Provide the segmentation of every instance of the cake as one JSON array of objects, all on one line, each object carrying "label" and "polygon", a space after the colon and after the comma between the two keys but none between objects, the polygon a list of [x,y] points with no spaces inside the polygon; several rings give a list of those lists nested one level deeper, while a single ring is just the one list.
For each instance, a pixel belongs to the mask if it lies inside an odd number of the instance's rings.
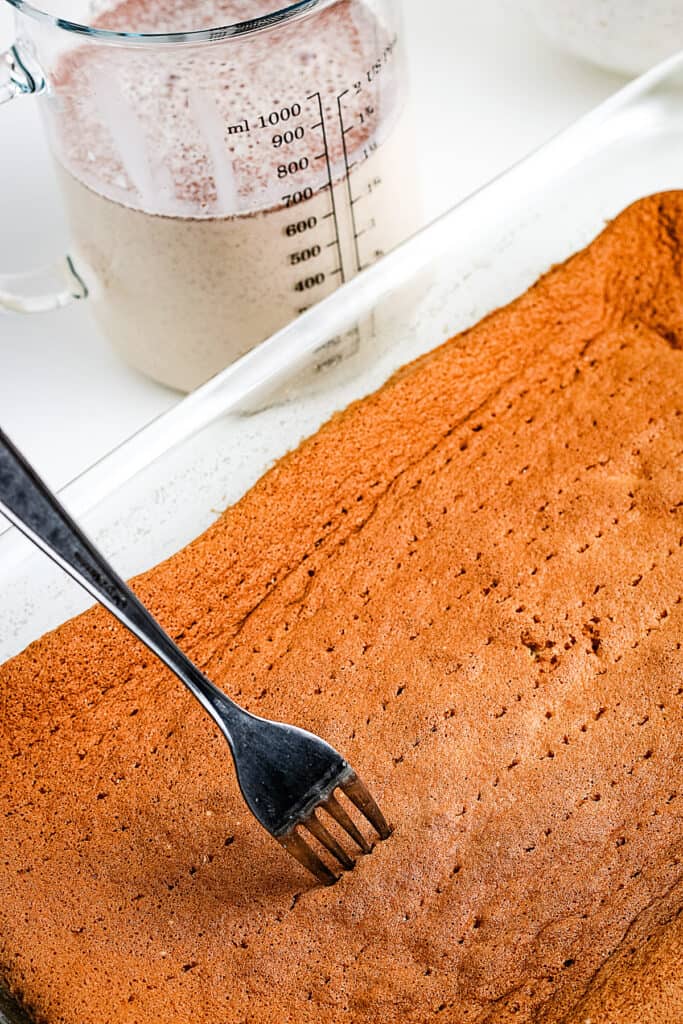
[{"label": "cake", "polygon": [[93,609],[36,642],[0,670],[0,976],[38,1021],[68,1024],[267,1024],[393,1024],[665,1022],[683,1020],[683,662],[683,192],[643,199],[618,216],[589,247],[553,269],[521,298],[397,373],[380,391],[346,409],[267,473],[247,495],[186,549],[133,582],[136,590],[186,652],[225,690],[254,712],[309,727],[340,749],[357,769],[396,828],[330,889],[318,885],[254,822],[239,796],[226,744],[193,697],[104,611]]}]

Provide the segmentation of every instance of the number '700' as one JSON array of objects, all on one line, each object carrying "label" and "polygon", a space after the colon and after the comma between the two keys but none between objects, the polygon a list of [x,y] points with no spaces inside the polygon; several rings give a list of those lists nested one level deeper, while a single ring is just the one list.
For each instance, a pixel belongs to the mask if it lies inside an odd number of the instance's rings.
[{"label": "number '700'", "polygon": [[307,187],[303,189],[289,194],[282,195],[282,200],[287,208],[297,205],[312,198],[313,194],[313,187]]}]

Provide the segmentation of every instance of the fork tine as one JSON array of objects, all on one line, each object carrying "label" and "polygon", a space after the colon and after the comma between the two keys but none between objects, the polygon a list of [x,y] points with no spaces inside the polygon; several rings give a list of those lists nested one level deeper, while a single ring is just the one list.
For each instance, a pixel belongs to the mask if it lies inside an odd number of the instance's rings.
[{"label": "fork tine", "polygon": [[304,825],[311,833],[340,863],[345,869],[350,870],[354,867],[355,861],[346,851],[316,816],[315,810],[308,820],[303,823]]},{"label": "fork tine", "polygon": [[389,838],[391,830],[376,802],[360,778],[355,773],[349,780],[341,783],[341,789],[373,826],[382,839]]},{"label": "fork tine", "polygon": [[297,833],[293,831],[286,835],[277,837],[282,846],[309,871],[317,877],[319,881],[326,885],[332,885],[337,881],[337,877]]},{"label": "fork tine", "polygon": [[370,853],[372,848],[371,845],[362,834],[346,811],[333,794],[328,797],[326,802],[321,805],[330,815],[347,833],[351,837],[364,854]]}]

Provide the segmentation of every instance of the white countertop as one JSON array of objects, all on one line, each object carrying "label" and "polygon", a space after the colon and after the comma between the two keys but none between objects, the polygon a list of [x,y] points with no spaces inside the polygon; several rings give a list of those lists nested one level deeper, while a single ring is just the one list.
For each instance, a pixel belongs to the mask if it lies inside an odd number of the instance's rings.
[{"label": "white countertop", "polygon": [[[619,87],[621,80],[554,51],[504,0],[404,0],[416,108],[420,168],[424,190],[426,219],[431,219],[575,119]],[[83,305],[48,314],[22,316],[0,313],[0,424],[35,462],[52,486],[60,486],[177,399],[177,395],[131,372],[108,350]],[[28,97],[12,103],[0,111],[0,199],[1,219],[0,274],[49,263],[66,249],[67,232],[35,104]],[[11,40],[11,20],[5,0],[0,0],[0,48]]]}]

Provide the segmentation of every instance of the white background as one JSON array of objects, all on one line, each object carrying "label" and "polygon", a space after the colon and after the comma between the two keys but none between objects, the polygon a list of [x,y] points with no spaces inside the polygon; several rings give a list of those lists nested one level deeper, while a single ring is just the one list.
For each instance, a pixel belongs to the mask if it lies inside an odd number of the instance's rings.
[{"label": "white background", "polygon": [[[512,0],[404,0],[406,31],[418,121],[417,140],[426,221],[440,213],[599,102],[623,83],[618,77],[593,68],[555,50],[534,29]],[[60,486],[179,397],[126,369],[108,349],[83,306],[31,317],[0,313],[0,424],[29,455],[52,485]],[[51,262],[66,248],[67,234],[34,101],[23,97],[0,110],[0,275]],[[10,42],[12,21],[7,3],[0,0],[0,49]]]}]

